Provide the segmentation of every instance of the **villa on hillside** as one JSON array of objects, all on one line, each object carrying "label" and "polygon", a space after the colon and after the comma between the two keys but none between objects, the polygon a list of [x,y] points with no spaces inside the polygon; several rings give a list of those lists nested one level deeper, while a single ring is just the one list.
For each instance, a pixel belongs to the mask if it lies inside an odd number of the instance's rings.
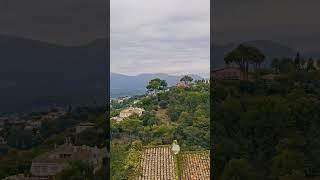
[{"label": "villa on hillside", "polygon": [[140,117],[145,110],[143,108],[129,107],[129,108],[122,110],[119,115],[120,118],[126,118],[134,114],[136,114]]},{"label": "villa on hillside", "polygon": [[[240,68],[236,67],[224,67],[226,68],[217,69],[212,71],[211,74],[211,78],[214,80],[242,80],[244,79],[244,75]],[[249,79],[253,76],[253,72],[249,72],[248,75]]]},{"label": "villa on hillside", "polygon": [[30,120],[26,122],[25,129],[27,130],[40,129],[42,125],[42,123],[43,122],[34,120]]},{"label": "villa on hillside", "polygon": [[41,121],[54,120],[59,118],[67,114],[66,113],[65,111],[58,111],[56,112],[50,112],[45,115],[41,116]]},{"label": "villa on hillside", "polygon": [[183,88],[191,87],[190,86],[190,84],[184,83],[185,82],[180,82],[176,84],[176,87]]},{"label": "villa on hillside", "polygon": [[123,102],[128,100],[131,98],[128,96],[121,96],[117,98],[117,103],[123,103]]},{"label": "villa on hillside", "polygon": [[119,123],[119,122],[123,121],[123,119],[130,117],[130,116],[135,114],[139,116],[137,117],[141,117],[143,113],[145,110],[142,108],[132,107],[128,107],[130,108],[125,109],[120,112],[119,116],[113,117],[112,116],[111,120],[114,120]]},{"label": "villa on hillside", "polygon": [[78,134],[82,132],[87,129],[93,128],[95,124],[90,122],[82,122],[84,123],[80,123],[80,124],[76,126],[76,134]]},{"label": "villa on hillside", "polygon": [[42,154],[38,156],[33,159],[30,171],[31,175],[35,177],[49,177],[57,174],[63,170],[69,167],[71,162],[81,161],[86,163],[94,167],[94,173],[101,168],[103,160],[107,155],[107,150],[104,148],[100,149],[96,147],[91,147],[84,145],[80,146],[76,146],[72,145],[69,138],[69,140],[66,140],[65,144],[55,147],[52,151]]}]

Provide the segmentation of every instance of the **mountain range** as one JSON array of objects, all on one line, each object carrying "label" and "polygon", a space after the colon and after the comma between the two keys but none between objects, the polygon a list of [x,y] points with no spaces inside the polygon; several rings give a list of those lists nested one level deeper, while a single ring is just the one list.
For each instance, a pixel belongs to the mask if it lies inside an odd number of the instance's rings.
[{"label": "mountain range", "polygon": [[81,105],[93,103],[105,103],[109,88],[107,87],[106,78],[108,77],[109,45],[106,39],[99,39],[85,45],[74,47],[67,47],[29,39],[4,36],[0,36],[0,107],[0,112],[31,111],[55,105],[59,106],[70,105]]},{"label": "mountain range", "polygon": [[[130,76],[111,72],[110,75],[110,89],[111,97],[115,97],[125,95],[137,95],[145,93],[146,89],[146,87],[151,79],[158,78],[162,79],[167,81],[168,85],[168,86],[172,86],[179,82],[182,76],[174,75],[170,75],[163,73],[159,73],[141,74],[134,76]],[[203,78],[197,75],[193,74],[189,74],[194,80],[198,80],[203,79]]]},{"label": "mountain range", "polygon": [[[135,76],[129,76],[113,73],[109,74],[110,50],[108,39],[99,39],[84,45],[73,47],[63,46],[30,39],[0,35],[0,112],[25,111],[29,111],[54,105],[60,106],[89,104],[94,102],[99,103],[104,103],[109,94],[109,84],[111,87],[111,96],[116,96],[124,94],[140,94],[145,92],[145,87],[150,79],[157,77],[167,80],[169,85],[174,85],[181,77],[164,74],[142,74]],[[293,48],[288,47],[272,41],[251,41],[247,43],[258,47],[267,57],[265,63],[266,66],[270,65],[271,61],[274,57],[294,57],[297,51]],[[235,43],[224,45],[218,45],[212,44],[211,69],[215,69],[224,66],[223,56],[238,45]],[[316,57],[320,53],[314,52],[311,56]],[[194,79],[201,78],[193,74]],[[111,80],[110,85],[107,79]]]}]

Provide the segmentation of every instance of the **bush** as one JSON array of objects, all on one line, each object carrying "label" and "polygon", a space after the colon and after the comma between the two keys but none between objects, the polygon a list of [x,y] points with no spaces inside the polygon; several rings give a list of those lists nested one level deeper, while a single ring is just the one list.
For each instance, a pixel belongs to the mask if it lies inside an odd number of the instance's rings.
[{"label": "bush", "polygon": [[162,109],[163,109],[167,108],[168,102],[164,100],[161,100],[159,104]]}]

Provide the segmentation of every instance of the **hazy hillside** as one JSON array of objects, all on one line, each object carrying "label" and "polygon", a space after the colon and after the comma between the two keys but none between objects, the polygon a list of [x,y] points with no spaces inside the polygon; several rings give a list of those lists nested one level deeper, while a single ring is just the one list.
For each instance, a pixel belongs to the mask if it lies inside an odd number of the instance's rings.
[{"label": "hazy hillside", "polygon": [[[149,74],[142,74],[135,76],[131,76],[114,73],[111,73],[110,80],[111,78],[110,90],[111,88],[111,97],[114,97],[124,95],[136,95],[144,93],[146,90],[146,86],[151,79],[158,78],[166,80],[169,86],[175,85],[180,80],[181,76],[168,75],[168,74],[161,73]],[[197,75],[189,75],[194,78],[193,79],[197,80],[198,79],[203,79],[203,78]]]},{"label": "hazy hillside", "polygon": [[[298,51],[294,49],[283,45],[276,42],[264,40],[256,40],[258,41],[253,41],[245,42],[245,43],[256,47],[260,49],[266,56],[266,57],[265,61],[263,65],[268,67],[271,63],[274,58],[279,57],[279,58],[284,57],[294,57]],[[232,43],[231,44],[223,45],[214,45],[214,43],[211,47],[212,52],[211,61],[211,68],[214,69],[220,68],[225,66],[224,59],[225,54],[231,51],[238,46],[238,44]]]},{"label": "hazy hillside", "polygon": [[95,101],[104,103],[107,96],[107,86],[106,81],[109,57],[108,53],[109,48],[106,40],[97,40],[87,45],[76,47],[65,47],[38,41],[20,38],[16,38],[0,36],[0,78],[1,82],[0,87],[0,112],[13,111],[19,111],[35,109],[46,107],[54,104],[58,105],[77,104],[86,104]]}]

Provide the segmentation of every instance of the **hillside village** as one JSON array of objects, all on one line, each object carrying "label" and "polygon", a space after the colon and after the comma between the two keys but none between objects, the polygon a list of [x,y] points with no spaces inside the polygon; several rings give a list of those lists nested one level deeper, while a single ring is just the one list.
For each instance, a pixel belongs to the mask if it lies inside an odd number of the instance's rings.
[{"label": "hillside village", "polygon": [[106,175],[103,171],[106,167],[106,160],[108,153],[106,146],[106,142],[107,127],[102,125],[107,123],[105,117],[105,111],[103,107],[70,107],[65,109],[61,108],[57,109],[53,109],[47,112],[37,112],[26,114],[7,115],[2,117],[1,147],[0,164],[0,178],[8,180],[30,180],[39,179],[44,180],[53,178],[58,179],[65,179],[71,175],[66,175],[71,172],[75,175],[84,168],[89,177],[101,179]]},{"label": "hillside village", "polygon": [[120,103],[115,99],[110,114],[112,136],[111,145],[111,179],[177,179],[181,178],[186,179],[210,179],[209,146],[209,84],[209,80],[198,80],[193,82],[191,77],[186,76],[175,86],[167,87],[166,82],[160,79],[152,79],[147,86],[148,92],[144,95],[131,97]]}]

